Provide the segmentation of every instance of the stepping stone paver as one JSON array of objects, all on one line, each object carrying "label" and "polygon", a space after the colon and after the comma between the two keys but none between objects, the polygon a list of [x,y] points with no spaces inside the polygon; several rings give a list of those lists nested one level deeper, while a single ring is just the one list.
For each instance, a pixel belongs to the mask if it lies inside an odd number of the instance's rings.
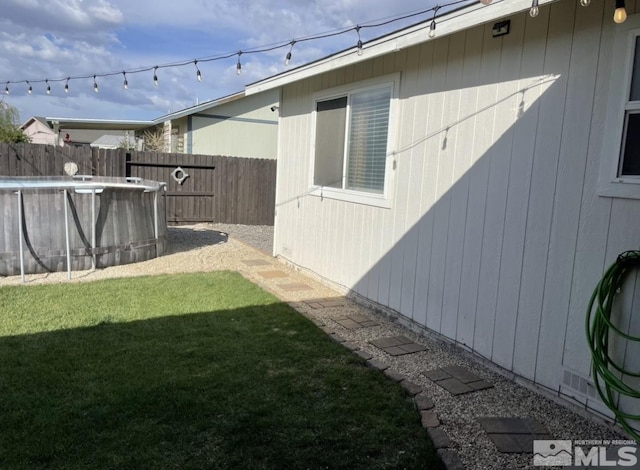
[{"label": "stepping stone paver", "polygon": [[313,309],[317,309],[333,307],[339,307],[345,305],[345,299],[342,297],[338,297],[334,298],[325,298],[311,299],[304,301],[305,304]]},{"label": "stepping stone paver", "polygon": [[416,406],[419,411],[426,410],[428,410],[434,408],[434,404],[432,400],[427,397],[423,395],[417,395],[414,399]]},{"label": "stepping stone paver", "polygon": [[434,428],[440,426],[440,421],[435,412],[431,410],[420,410],[422,426],[425,428]]},{"label": "stepping stone paver", "polygon": [[448,391],[454,395],[459,395],[467,393],[474,391],[474,390],[462,382],[455,378],[450,378],[435,382],[440,386]]},{"label": "stepping stone paver", "polygon": [[493,384],[483,379],[474,373],[461,366],[451,366],[422,372],[423,375],[452,394],[459,395],[486,389],[493,387]]},{"label": "stepping stone paver", "polygon": [[346,339],[342,337],[335,333],[331,333],[329,336],[332,340],[336,342],[341,344],[346,342]]},{"label": "stepping stone paver", "polygon": [[464,383],[474,382],[480,379],[479,377],[465,368],[461,366],[450,366],[441,368],[441,370]]},{"label": "stepping stone paver", "polygon": [[336,320],[336,322],[345,328],[352,330],[353,330],[361,328],[360,324],[348,318],[344,318],[346,319]]},{"label": "stepping stone paver", "polygon": [[371,354],[361,350],[356,350],[358,351],[354,351],[354,355],[355,354],[367,361],[372,359],[373,357]]},{"label": "stepping stone paver", "polygon": [[422,388],[420,385],[413,382],[409,380],[403,380],[400,384],[407,392],[410,396],[415,396],[421,392],[422,392]]},{"label": "stepping stone paver", "polygon": [[375,359],[371,359],[366,362],[367,366],[378,370],[383,371],[389,368],[389,365],[386,364],[379,361]]},{"label": "stepping stone paver", "polygon": [[506,417],[480,417],[478,421],[489,437],[496,446],[499,451],[505,453],[533,453],[533,441],[536,439],[551,439],[547,431],[542,424],[532,418]]},{"label": "stepping stone paver", "polygon": [[441,427],[427,427],[427,432],[433,443],[435,448],[438,449],[446,448],[450,447],[451,443],[449,438]]},{"label": "stepping stone paver", "polygon": [[335,319],[336,322],[345,328],[353,330],[367,327],[378,326],[379,322],[372,320],[365,316],[356,314],[357,315],[351,315],[338,318]]},{"label": "stepping stone paver", "polygon": [[241,262],[248,266],[260,266],[271,265],[271,263],[261,259],[250,259],[246,260],[241,260]]},{"label": "stepping stone paver", "polygon": [[348,342],[346,342],[342,343],[344,347],[352,351],[355,351],[359,349],[359,345],[355,343],[346,341]]},{"label": "stepping stone paver", "polygon": [[427,348],[414,342],[405,336],[400,336],[388,337],[371,340],[370,343],[387,353],[393,356],[398,356],[427,350],[425,349]]},{"label": "stepping stone paver", "polygon": [[258,274],[266,279],[280,278],[289,277],[285,272],[277,270],[273,270],[275,271],[266,271],[258,272]]},{"label": "stepping stone paver", "polygon": [[312,290],[312,287],[306,284],[302,283],[291,283],[287,284],[282,284],[278,285],[278,287],[285,291],[290,292],[300,291],[307,290]]},{"label": "stepping stone paver", "polygon": [[405,376],[401,374],[390,369],[386,369],[383,373],[390,379],[395,382],[400,382],[403,380],[405,380]]}]

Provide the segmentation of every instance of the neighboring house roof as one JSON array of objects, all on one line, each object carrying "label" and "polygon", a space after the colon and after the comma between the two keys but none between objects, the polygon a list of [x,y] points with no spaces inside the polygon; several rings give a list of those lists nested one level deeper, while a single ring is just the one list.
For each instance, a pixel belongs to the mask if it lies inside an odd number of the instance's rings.
[{"label": "neighboring house roof", "polygon": [[118,148],[123,142],[126,137],[119,135],[104,135],[99,138],[90,144],[91,147],[106,148]]},{"label": "neighboring house roof", "polygon": [[157,125],[167,121],[181,118],[187,116],[231,102],[244,98],[245,94],[243,90],[214,100],[207,101],[202,103],[173,113],[167,114],[158,118],[153,121],[153,124]]},{"label": "neighboring house roof", "polygon": [[61,129],[69,128],[76,129],[107,130],[140,130],[154,125],[153,121],[118,120],[87,119],[73,118],[45,117],[45,118],[48,123],[57,123]]},{"label": "neighboring house roof", "polygon": [[[488,23],[530,9],[532,4],[531,0],[495,0],[487,6],[476,1],[436,18],[437,26],[436,35],[433,39],[429,37],[431,19],[391,33],[368,42],[364,44],[364,52],[361,56],[355,53],[355,46],[288,71],[274,75],[248,85],[245,90],[246,95],[250,95],[275,88],[332,70],[368,60],[390,53],[399,51],[408,47],[462,31],[478,25]],[[540,6],[560,0],[539,0]]]},{"label": "neighboring house roof", "polygon": [[33,122],[38,122],[44,126],[50,129],[52,134],[53,134],[53,130],[49,125],[48,121],[43,117],[33,116],[30,118],[24,123],[20,126],[20,129],[25,129],[30,126]]}]

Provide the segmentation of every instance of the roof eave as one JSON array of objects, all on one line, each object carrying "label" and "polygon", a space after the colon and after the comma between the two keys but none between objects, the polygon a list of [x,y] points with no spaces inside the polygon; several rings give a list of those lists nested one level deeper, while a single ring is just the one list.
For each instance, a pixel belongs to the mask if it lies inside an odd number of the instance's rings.
[{"label": "roof eave", "polygon": [[[374,40],[365,44],[365,53],[360,56],[356,54],[355,48],[351,48],[283,73],[272,76],[248,85],[245,90],[247,96],[302,80],[329,71],[375,58],[389,53],[396,52],[409,47],[456,33],[479,25],[488,23],[508,16],[526,11],[531,8],[531,0],[496,0],[491,4],[486,6],[478,2],[438,17],[437,35],[433,38],[428,37],[430,21],[426,21]],[[560,0],[539,0],[540,6]]]}]

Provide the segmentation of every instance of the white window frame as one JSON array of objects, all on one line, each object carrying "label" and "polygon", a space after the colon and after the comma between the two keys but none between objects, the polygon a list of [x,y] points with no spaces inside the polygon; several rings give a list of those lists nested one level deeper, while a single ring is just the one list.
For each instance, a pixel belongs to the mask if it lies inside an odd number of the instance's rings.
[{"label": "white window frame", "polygon": [[[391,208],[391,196],[393,192],[394,176],[399,115],[399,98],[400,74],[397,73],[320,91],[313,95],[311,127],[311,154],[309,178],[309,195],[386,208]],[[385,168],[384,190],[381,194],[370,192],[315,185],[314,179],[316,136],[317,102],[334,99],[365,91],[381,88],[388,85],[391,89]],[[343,182],[346,177],[350,127],[350,100],[347,102],[347,116],[345,126],[345,145],[343,153]]]},{"label": "white window frame", "polygon": [[611,73],[608,94],[609,99],[605,119],[597,192],[599,196],[640,199],[640,176],[620,176],[620,172],[624,153],[625,123],[627,107],[631,85],[636,42],[636,38],[640,36],[640,15],[630,15],[625,23],[616,26],[612,50]]}]

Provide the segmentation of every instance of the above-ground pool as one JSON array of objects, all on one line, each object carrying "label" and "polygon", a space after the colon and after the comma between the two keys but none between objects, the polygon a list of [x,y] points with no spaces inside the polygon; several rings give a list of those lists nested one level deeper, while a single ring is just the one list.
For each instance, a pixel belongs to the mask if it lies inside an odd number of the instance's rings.
[{"label": "above-ground pool", "polygon": [[135,178],[117,178],[82,176],[68,177],[0,177],[0,199],[3,215],[0,221],[0,276],[61,271],[76,271],[138,262],[162,255],[166,249],[167,241],[165,183]]}]

